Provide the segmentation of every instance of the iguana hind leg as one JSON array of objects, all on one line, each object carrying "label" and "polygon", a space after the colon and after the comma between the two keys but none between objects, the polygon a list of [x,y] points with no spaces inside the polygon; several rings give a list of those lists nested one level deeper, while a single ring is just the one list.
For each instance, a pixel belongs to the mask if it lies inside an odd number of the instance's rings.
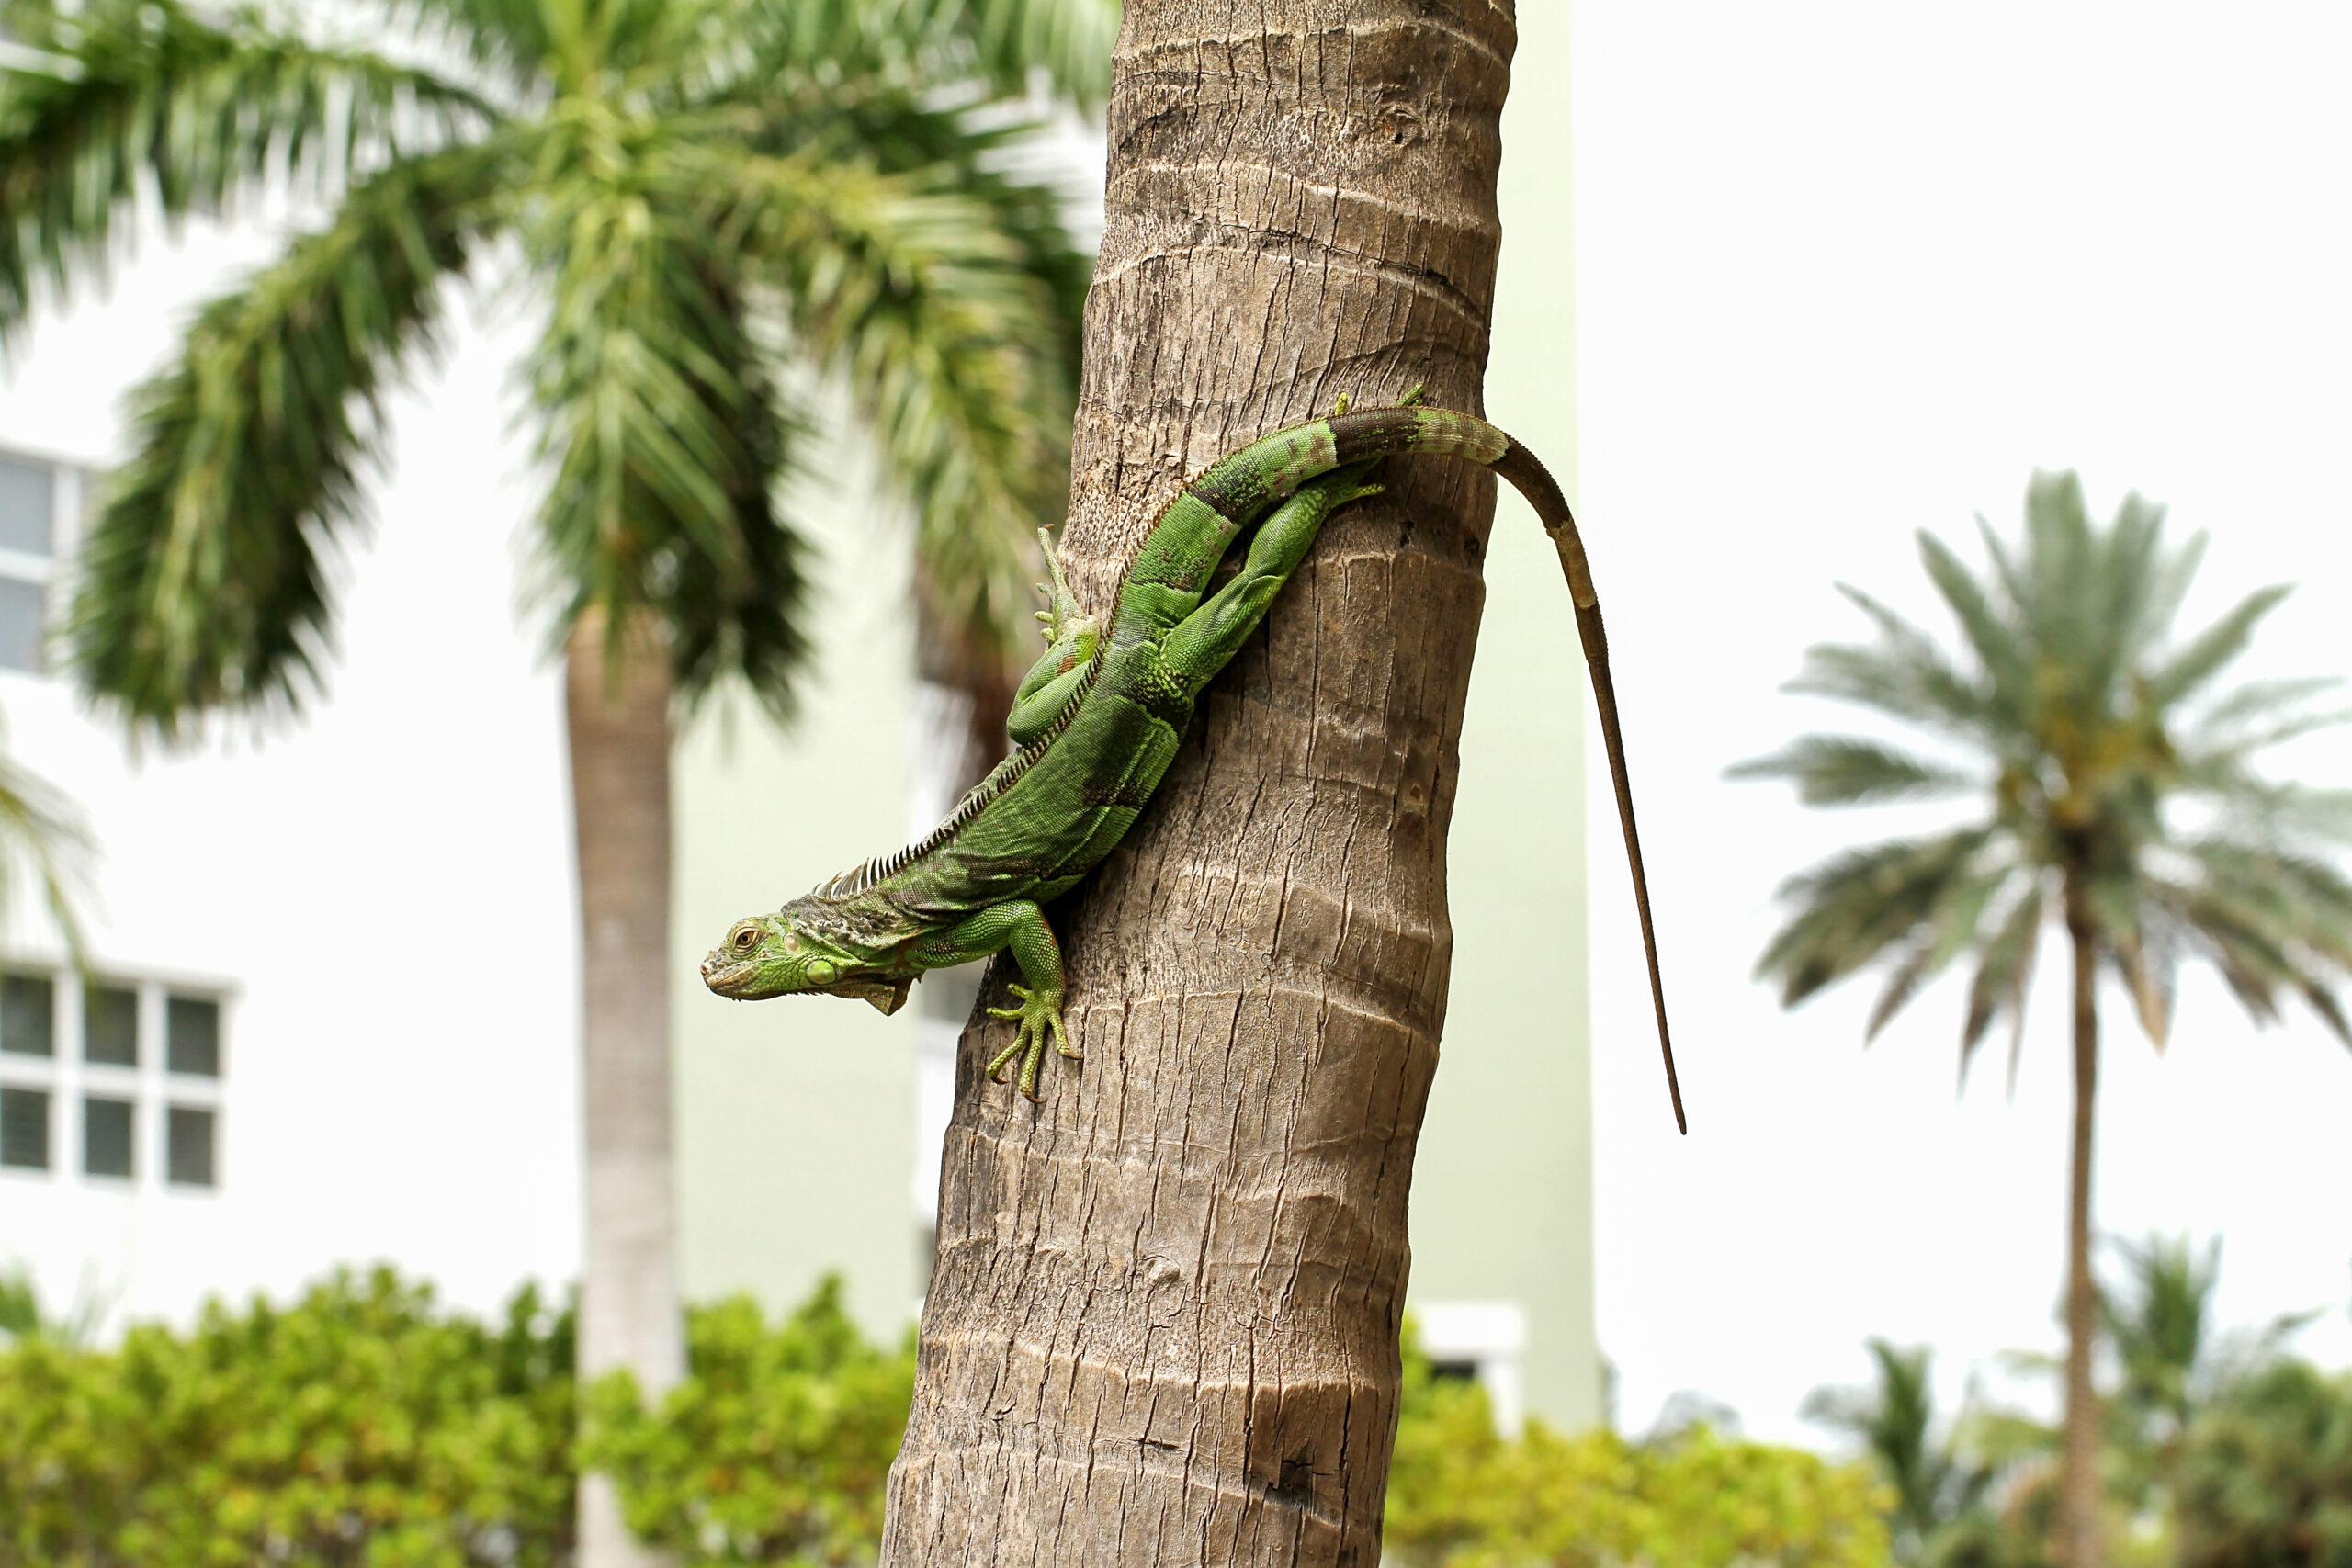
[{"label": "iguana hind leg", "polygon": [[1160,649],[1167,669],[1194,694],[1227,664],[1261,622],[1275,597],[1303,560],[1332,511],[1351,501],[1377,493],[1382,487],[1363,482],[1378,459],[1344,466],[1302,486],[1272,512],[1258,528],[1238,575],[1164,635]]}]

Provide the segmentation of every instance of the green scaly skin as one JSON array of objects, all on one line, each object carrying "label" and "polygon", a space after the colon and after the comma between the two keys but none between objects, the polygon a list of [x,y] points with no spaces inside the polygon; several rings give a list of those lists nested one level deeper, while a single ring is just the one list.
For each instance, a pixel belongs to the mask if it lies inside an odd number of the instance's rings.
[{"label": "green scaly skin", "polygon": [[[1108,635],[1076,604],[1048,544],[1047,651],[1017,689],[1009,731],[1020,749],[969,794],[944,825],[918,843],[845,873],[774,912],[739,921],[702,964],[709,989],[738,1000],[813,993],[858,998],[893,1013],[921,974],[1011,950],[1024,981],[1011,987],[1021,1005],[990,1012],[1019,1022],[1013,1042],[989,1065],[995,1077],[1018,1057],[1020,1091],[1034,1100],[1046,1046],[1076,1060],[1062,1018],[1064,982],[1058,946],[1041,908],[1081,882],[1129,830],[1173,760],[1199,694],[1253,633],[1336,508],[1379,489],[1363,481],[1375,462],[1396,455],[1445,455],[1491,467],[1527,496],[1555,545],[1575,602],[1634,877],[1661,1041],[1679,1124],[1683,1117],[1668,1036],[1651,918],[1603,633],[1583,548],[1565,498],[1540,463],[1498,429],[1467,414],[1408,404],[1348,413],[1272,433],[1216,462],[1159,513],[1123,580]],[[1231,542],[1261,516],[1240,572],[1205,601],[1202,595]]]}]

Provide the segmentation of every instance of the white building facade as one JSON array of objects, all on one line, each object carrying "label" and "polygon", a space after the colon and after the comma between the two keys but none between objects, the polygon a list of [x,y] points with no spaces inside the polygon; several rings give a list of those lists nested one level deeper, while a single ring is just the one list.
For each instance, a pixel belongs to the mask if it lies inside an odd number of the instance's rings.
[{"label": "white building facade", "polygon": [[374,543],[340,564],[338,648],[324,692],[301,721],[219,726],[176,749],[136,742],[46,668],[94,476],[121,455],[120,398],[173,346],[177,318],[261,249],[249,236],[193,240],[144,259],[107,290],[41,316],[0,379],[0,703],[8,756],[71,801],[95,844],[84,901],[88,975],[78,974],[22,866],[0,932],[0,1272],[28,1271],[49,1312],[111,1328],[134,1316],[187,1320],[209,1294],[290,1293],[333,1267],[389,1260],[473,1307],[492,1307],[526,1278],[568,1283],[578,1259],[577,941],[559,686],[516,603],[514,536],[527,505],[516,488],[504,366],[514,344],[492,322],[465,333],[445,368],[396,404],[393,449],[373,513]]}]

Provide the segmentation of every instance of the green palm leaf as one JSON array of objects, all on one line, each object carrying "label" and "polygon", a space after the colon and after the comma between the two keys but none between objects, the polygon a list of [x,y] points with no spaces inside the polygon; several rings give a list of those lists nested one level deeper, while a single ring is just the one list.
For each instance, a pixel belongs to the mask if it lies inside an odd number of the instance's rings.
[{"label": "green palm leaf", "polygon": [[444,278],[467,265],[503,164],[496,147],[466,148],[396,164],[350,193],[330,228],[297,242],[285,258],[200,311],[178,362],[133,395],[135,457],[113,477],[82,556],[83,579],[64,628],[72,663],[85,684],[129,722],[171,739],[188,716],[215,707],[298,707],[316,686],[331,608],[324,548],[359,521],[358,477],[379,434],[379,405],[402,356],[430,338]]},{"label": "green palm leaf", "polygon": [[2030,981],[2045,907],[2040,879],[2030,880],[1977,950],[1977,965],[1972,981],[1961,1046],[1960,1073],[1963,1083],[1972,1056],[1993,1025],[2005,1013],[2014,1027],[2009,1079],[2014,1087],[2018,1051],[2021,1044],[2025,998]]},{"label": "green palm leaf", "polygon": [[[582,154],[568,176],[553,183],[526,243],[549,274],[553,310],[537,357],[533,389],[555,478],[539,513],[548,592],[561,596],[559,637],[582,613],[595,608],[616,626],[650,607],[669,629],[677,682],[691,699],[729,671],[742,674],[771,708],[788,710],[792,676],[808,650],[799,625],[805,593],[800,542],[774,507],[801,422],[771,383],[726,238],[662,181],[597,180],[598,158]],[[640,161],[625,158],[606,166],[636,168]]]},{"label": "green palm leaf", "polygon": [[1066,303],[1035,265],[1034,241],[982,194],[932,180],[793,158],[759,158],[685,171],[694,186],[710,197],[719,226],[778,271],[796,336],[815,361],[843,378],[917,514],[918,554],[949,626],[985,630],[999,646],[1010,646],[1026,610],[1035,530],[1062,515],[1072,382],[1065,345]]},{"label": "green palm leaf", "polygon": [[0,904],[5,904],[19,875],[28,872],[58,925],[71,956],[80,964],[85,953],[82,911],[90,896],[90,872],[96,850],[78,810],[53,785],[4,752],[0,752]]},{"label": "green palm leaf", "polygon": [[481,124],[489,112],[475,96],[432,74],[367,52],[327,50],[268,29],[246,12],[218,27],[165,0],[102,0],[69,13],[43,6],[17,8],[29,42],[74,62],[70,74],[6,73],[0,81],[0,340],[18,330],[41,283],[62,294],[77,278],[105,278],[141,192],[152,192],[167,219],[224,212],[257,178],[309,174],[312,186],[328,169],[442,142],[461,127]]},{"label": "green palm leaf", "polygon": [[1961,791],[1976,782],[1969,774],[1866,739],[1846,736],[1806,735],[1775,753],[1734,765],[1726,773],[1733,778],[1787,777],[1797,783],[1800,799],[1808,806],[1873,804],[1905,798],[1930,798]]}]

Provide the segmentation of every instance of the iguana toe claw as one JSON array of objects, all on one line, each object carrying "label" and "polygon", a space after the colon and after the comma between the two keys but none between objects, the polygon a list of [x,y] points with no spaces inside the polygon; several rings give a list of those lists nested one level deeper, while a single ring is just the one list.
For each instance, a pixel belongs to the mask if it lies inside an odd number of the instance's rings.
[{"label": "iguana toe claw", "polygon": [[1083,1058],[1069,1043],[1058,996],[1012,982],[1007,987],[1023,1004],[1012,1008],[991,1008],[985,1010],[991,1017],[1019,1021],[1013,1041],[987,1064],[987,1070],[991,1081],[1003,1082],[1003,1072],[1017,1055],[1021,1060],[1018,1090],[1035,1102],[1041,1100],[1036,1085],[1046,1045],[1050,1040],[1061,1055],[1075,1060]]}]

